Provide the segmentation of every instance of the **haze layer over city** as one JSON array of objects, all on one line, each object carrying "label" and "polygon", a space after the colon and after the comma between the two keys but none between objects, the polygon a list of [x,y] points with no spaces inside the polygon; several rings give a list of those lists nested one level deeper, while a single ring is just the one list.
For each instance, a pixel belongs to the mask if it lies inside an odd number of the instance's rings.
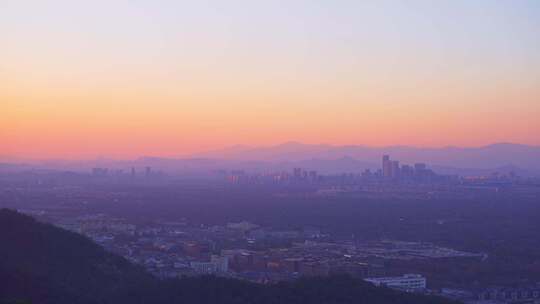
[{"label": "haze layer over city", "polygon": [[540,4],[535,1],[111,1],[6,1],[0,5],[0,303],[286,303],[462,303],[473,304],[540,303],[540,79]]}]

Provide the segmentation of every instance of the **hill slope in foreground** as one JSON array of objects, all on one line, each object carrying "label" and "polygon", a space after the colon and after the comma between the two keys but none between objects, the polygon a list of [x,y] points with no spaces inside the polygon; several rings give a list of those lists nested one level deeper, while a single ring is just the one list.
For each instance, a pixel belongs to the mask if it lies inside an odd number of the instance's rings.
[{"label": "hill slope in foreground", "polygon": [[212,277],[187,278],[172,280],[158,280],[121,257],[109,253],[85,237],[50,225],[37,222],[33,218],[3,208],[0,212],[0,303],[53,303],[57,304],[98,303],[130,304],[137,303],[191,303],[222,303],[277,303],[281,304],[294,303],[346,303],[393,304],[452,303],[443,299],[402,293],[382,288],[377,288],[367,283],[346,276],[302,279],[292,283],[283,283],[265,286],[242,281]]}]

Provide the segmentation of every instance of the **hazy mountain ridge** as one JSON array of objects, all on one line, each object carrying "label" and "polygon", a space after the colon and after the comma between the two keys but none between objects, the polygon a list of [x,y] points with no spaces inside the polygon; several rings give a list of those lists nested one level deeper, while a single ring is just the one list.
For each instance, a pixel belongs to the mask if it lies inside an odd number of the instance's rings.
[{"label": "hazy mountain ridge", "polygon": [[229,150],[227,149],[193,155],[197,157],[214,158],[226,158],[230,160],[262,160],[274,162],[290,161],[301,161],[317,159],[326,160],[334,160],[347,157],[378,167],[382,154],[389,154],[392,159],[399,160],[403,163],[425,162],[432,166],[456,168],[492,169],[508,166],[513,166],[517,168],[526,168],[533,171],[540,170],[540,146],[534,146],[505,143],[500,143],[479,147],[470,147],[464,148],[458,147],[424,148],[405,146],[371,147],[367,146],[352,146],[313,145],[292,142],[268,147]]},{"label": "hazy mountain ridge", "polygon": [[301,167],[318,171],[325,174],[337,174],[345,172],[360,172],[366,169],[376,170],[380,168],[382,155],[389,154],[393,160],[398,160],[403,164],[425,163],[437,172],[443,174],[474,175],[484,175],[496,172],[507,173],[511,171],[523,176],[540,175],[540,146],[532,146],[517,144],[501,143],[472,148],[453,147],[431,148],[423,148],[407,146],[372,147],[359,145],[337,146],[321,144],[317,145],[304,144],[296,142],[289,142],[280,145],[264,147],[235,146],[220,150],[201,153],[182,158],[169,158],[150,156],[145,156],[132,160],[118,160],[102,158],[91,160],[68,161],[62,160],[54,160],[23,163],[5,163],[0,166],[0,170],[6,171],[40,169],[89,170],[94,167],[107,167],[113,169],[123,169],[126,173],[132,166],[140,170],[146,166],[169,173],[204,174],[220,169],[231,170],[240,169],[250,171],[288,171],[295,167]]}]

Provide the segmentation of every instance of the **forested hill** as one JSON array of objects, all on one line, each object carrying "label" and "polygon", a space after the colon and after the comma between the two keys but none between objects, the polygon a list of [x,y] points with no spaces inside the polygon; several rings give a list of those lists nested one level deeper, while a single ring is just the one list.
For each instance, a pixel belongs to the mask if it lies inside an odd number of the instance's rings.
[{"label": "forested hill", "polygon": [[247,303],[274,303],[278,304],[306,303],[315,304],[320,303],[393,304],[452,303],[442,299],[402,293],[382,288],[377,288],[367,283],[345,276],[322,278],[302,279],[292,283],[284,283],[266,286],[235,280],[212,277],[189,278],[163,281],[154,278],[143,270],[120,257],[106,252],[87,238],[47,224],[40,223],[29,217],[10,210],[2,209],[0,213],[0,303],[33,303],[76,304],[80,303],[123,304],[150,303],[154,304],[183,303],[195,304],[200,303],[240,304]]}]

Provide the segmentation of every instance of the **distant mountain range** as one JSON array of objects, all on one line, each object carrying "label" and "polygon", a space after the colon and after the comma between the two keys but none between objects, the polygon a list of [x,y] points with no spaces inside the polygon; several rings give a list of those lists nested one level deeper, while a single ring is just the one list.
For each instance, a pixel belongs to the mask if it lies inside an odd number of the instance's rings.
[{"label": "distant mountain range", "polygon": [[290,142],[279,145],[266,147],[250,147],[236,146],[221,150],[198,154],[193,156],[197,158],[238,160],[264,161],[276,163],[282,163],[293,162],[303,164],[309,167],[329,167],[358,168],[379,168],[382,155],[387,154],[392,158],[401,162],[411,164],[419,162],[427,163],[439,171],[451,173],[466,170],[472,173],[497,170],[504,171],[540,172],[540,146],[534,146],[506,143],[499,143],[480,147],[468,148],[455,147],[425,148],[406,146],[372,147],[359,145],[337,146],[321,144],[317,145],[312,145],[295,142]]},{"label": "distant mountain range", "polygon": [[[279,145],[263,147],[235,146],[219,150],[194,154],[187,157],[178,158],[142,157],[135,160],[119,160],[101,159],[81,161],[49,161],[25,164],[24,168],[35,166],[42,168],[61,168],[73,170],[87,169],[98,166],[128,169],[132,167],[150,166],[155,169],[170,172],[195,173],[206,173],[213,170],[226,169],[242,169],[250,171],[265,171],[290,170],[294,167],[301,167],[320,171],[327,174],[347,172],[359,172],[365,169],[380,169],[382,155],[388,154],[393,160],[398,160],[403,164],[425,163],[435,171],[442,174],[483,175],[495,172],[506,173],[512,171],[523,176],[540,176],[540,146],[535,146],[506,143],[500,143],[479,147],[458,147],[424,148],[404,146],[373,147],[358,145],[339,146],[322,144],[317,145],[289,142]],[[11,164],[0,164],[0,170],[12,170],[18,167]]]}]

